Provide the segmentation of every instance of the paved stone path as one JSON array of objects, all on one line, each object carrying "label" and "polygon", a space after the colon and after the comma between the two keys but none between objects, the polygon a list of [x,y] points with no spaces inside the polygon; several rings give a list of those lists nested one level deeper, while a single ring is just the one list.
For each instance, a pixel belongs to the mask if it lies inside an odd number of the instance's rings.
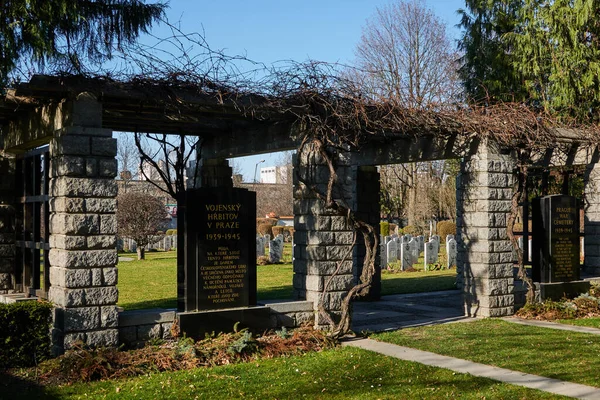
[{"label": "paved stone path", "polygon": [[[437,292],[384,296],[380,302],[354,302],[352,329],[356,332],[365,331],[377,332],[419,326],[455,322],[463,322],[474,321],[478,319],[464,316],[464,311],[461,292],[456,290]],[[353,346],[377,352],[389,356],[464,373],[496,380],[561,395],[584,399],[600,399],[600,388],[577,384],[468,361],[368,339],[355,339],[344,342],[343,346]],[[513,323],[600,335],[600,329],[561,324],[543,321],[525,320],[509,316],[503,320]]]},{"label": "paved stone path", "polygon": [[353,306],[353,321],[352,328],[354,332],[369,331],[377,332],[417,326],[437,324],[450,322],[476,320],[465,316],[461,292],[456,290],[434,292],[383,296],[380,302],[355,302]]},{"label": "paved stone path", "polygon": [[487,365],[441,355],[368,339],[354,339],[342,343],[343,346],[350,346],[368,350],[407,361],[412,361],[431,366],[449,369],[461,373],[466,373],[475,376],[488,378],[507,383],[526,387],[565,396],[583,399],[600,399],[600,389],[593,387],[558,380]]}]

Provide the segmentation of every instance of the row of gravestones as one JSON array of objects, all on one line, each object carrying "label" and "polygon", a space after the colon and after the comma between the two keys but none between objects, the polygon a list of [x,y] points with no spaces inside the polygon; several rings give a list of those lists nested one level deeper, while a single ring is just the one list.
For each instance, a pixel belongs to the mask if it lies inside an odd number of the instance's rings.
[{"label": "row of gravestones", "polygon": [[[169,251],[173,249],[177,248],[177,235],[167,235],[160,238],[146,246],[146,250],[160,250]],[[137,244],[134,239],[124,238],[119,238],[117,241],[117,250],[120,251],[127,250],[133,252],[137,251]]]},{"label": "row of gravestones", "polygon": [[[421,252],[424,252],[424,269],[428,270],[430,265],[437,263],[440,246],[440,237],[436,235],[431,236],[426,244],[423,236],[412,237],[412,235],[405,235],[401,236],[395,235],[383,237],[381,241],[382,246],[381,251],[381,265],[385,266],[396,261],[400,261],[401,270],[407,270],[411,268],[418,262]],[[446,263],[446,267],[449,268],[456,265],[457,247],[454,235],[447,235],[446,240],[446,250],[447,254]]]},{"label": "row of gravestones", "polygon": [[283,257],[284,237],[282,234],[277,235],[272,241],[269,234],[263,236],[258,234],[256,237],[256,254],[257,258],[265,256],[265,249],[268,243],[269,247],[269,262],[273,264],[281,262]]}]

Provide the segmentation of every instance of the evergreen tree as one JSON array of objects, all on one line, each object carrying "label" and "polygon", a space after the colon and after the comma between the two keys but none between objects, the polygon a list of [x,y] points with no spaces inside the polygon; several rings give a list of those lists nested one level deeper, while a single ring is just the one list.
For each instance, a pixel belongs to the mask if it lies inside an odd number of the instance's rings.
[{"label": "evergreen tree", "polygon": [[1,0],[2,13],[0,20],[0,83],[6,84],[10,75],[15,73],[26,61],[42,66],[50,62],[58,62],[68,72],[82,72],[85,68],[84,61],[96,64],[110,58],[113,50],[136,40],[140,33],[146,32],[150,25],[162,16],[166,5],[162,3],[146,4],[138,0]]},{"label": "evergreen tree", "polygon": [[457,11],[461,16],[460,27],[464,29],[463,36],[459,42],[459,48],[463,53],[459,75],[464,87],[466,97],[469,102],[479,102],[518,101],[523,98],[524,92],[511,60],[509,46],[504,37],[505,33],[514,32],[518,22],[517,17],[522,6],[523,0],[465,0],[466,9]]},{"label": "evergreen tree", "polygon": [[600,104],[600,0],[557,0],[551,1],[527,0],[520,13],[521,29],[507,36],[507,41],[513,46],[513,63],[522,77],[523,82],[533,104],[554,115],[575,118],[581,121],[599,121],[598,113]]}]

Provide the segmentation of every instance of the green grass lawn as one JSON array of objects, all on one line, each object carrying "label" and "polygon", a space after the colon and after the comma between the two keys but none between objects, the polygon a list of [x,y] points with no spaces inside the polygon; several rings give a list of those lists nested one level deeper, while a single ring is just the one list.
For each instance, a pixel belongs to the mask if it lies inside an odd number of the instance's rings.
[{"label": "green grass lawn", "polygon": [[600,387],[598,376],[600,369],[600,337],[595,335],[513,324],[498,319],[487,319],[473,322],[404,329],[400,331],[372,335],[374,339],[423,350],[505,368],[562,380]]},{"label": "green grass lawn", "polygon": [[[122,261],[118,264],[119,276],[119,300],[118,305],[127,310],[151,308],[176,308],[176,251],[170,252],[146,252],[146,260]],[[391,273],[387,271],[382,271],[382,295],[435,291],[454,289],[456,270],[431,271],[425,272],[421,269],[416,272],[405,272]],[[259,300],[291,299],[293,295],[292,281],[293,273],[291,261],[291,246],[287,243],[284,249],[284,264],[271,264],[257,267],[257,295]],[[135,258],[135,254],[124,253],[120,256]]]},{"label": "green grass lawn", "polygon": [[472,399],[558,399],[565,398],[538,391],[500,383],[492,380],[399,360],[356,348],[339,348],[318,353],[309,353],[299,357],[277,358],[220,367],[156,374],[123,380],[78,384],[56,388],[30,388],[26,390],[5,380],[0,380],[0,388],[3,394],[14,400],[27,399],[189,399],[222,399],[239,398],[262,399],[295,399],[299,398],[316,399],[425,399],[449,398]]},{"label": "green grass lawn", "polygon": [[593,318],[575,319],[564,319],[553,321],[554,322],[555,322],[572,325],[596,328],[600,329],[600,317],[591,317]]}]

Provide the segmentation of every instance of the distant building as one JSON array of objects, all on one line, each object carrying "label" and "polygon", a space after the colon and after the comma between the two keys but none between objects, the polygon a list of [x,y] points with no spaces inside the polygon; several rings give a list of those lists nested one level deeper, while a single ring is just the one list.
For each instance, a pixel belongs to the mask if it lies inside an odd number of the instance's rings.
[{"label": "distant building", "polygon": [[260,183],[279,184],[288,184],[288,176],[290,171],[290,167],[286,165],[282,166],[273,166],[261,168],[260,173]]}]

